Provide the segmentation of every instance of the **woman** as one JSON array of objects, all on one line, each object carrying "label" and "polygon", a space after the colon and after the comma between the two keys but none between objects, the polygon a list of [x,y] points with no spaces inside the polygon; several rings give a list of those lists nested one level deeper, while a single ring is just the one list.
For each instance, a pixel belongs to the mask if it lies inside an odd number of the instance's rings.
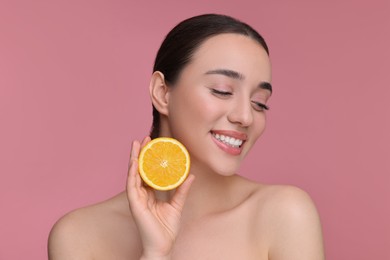
[{"label": "woman", "polygon": [[168,34],[158,52],[149,89],[153,107],[153,123],[151,138],[163,136],[176,138],[186,146],[191,156],[190,176],[176,191],[158,192],[144,186],[139,176],[137,160],[140,149],[151,137],[146,137],[142,142],[134,141],[132,146],[126,191],[107,201],[69,213],[55,224],[49,239],[49,257],[54,260],[62,259],[289,259],[309,260],[324,259],[320,221],[315,207],[307,194],[296,187],[257,184],[236,174],[240,164],[265,128],[267,103],[272,93],[271,80],[271,67],[266,43],[258,33],[246,24],[227,16],[210,14],[194,17],[181,22]]}]

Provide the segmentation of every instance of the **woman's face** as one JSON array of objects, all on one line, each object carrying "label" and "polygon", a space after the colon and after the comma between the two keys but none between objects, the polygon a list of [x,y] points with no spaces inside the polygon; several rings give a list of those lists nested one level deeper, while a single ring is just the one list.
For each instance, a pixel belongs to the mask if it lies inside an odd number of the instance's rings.
[{"label": "woman's face", "polygon": [[162,133],[163,136],[171,136],[181,141],[191,153],[192,167],[205,170],[210,170],[222,175],[231,175],[237,172],[242,160],[265,129],[266,117],[264,106],[270,97],[271,67],[269,57],[261,45],[249,37],[237,34],[220,34],[205,41],[195,53],[191,61],[182,71],[175,85],[169,89],[168,102],[167,133]]}]

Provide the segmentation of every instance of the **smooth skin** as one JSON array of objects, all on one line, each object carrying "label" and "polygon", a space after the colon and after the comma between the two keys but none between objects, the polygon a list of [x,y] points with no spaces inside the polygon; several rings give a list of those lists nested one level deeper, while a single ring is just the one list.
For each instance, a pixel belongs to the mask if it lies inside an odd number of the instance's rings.
[{"label": "smooth skin", "polygon": [[[55,224],[49,238],[49,256],[51,260],[74,259],[249,259],[296,260],[323,260],[324,256],[321,226],[317,211],[311,199],[304,191],[292,186],[265,185],[253,182],[236,174],[243,159],[265,129],[266,113],[257,103],[266,104],[271,95],[269,90],[259,87],[264,82],[271,83],[271,65],[267,54],[259,44],[246,36],[234,34],[221,34],[206,40],[195,53],[191,61],[183,70],[175,86],[168,87],[162,73],[154,72],[150,86],[150,95],[154,105],[161,115],[161,135],[176,138],[186,146],[191,156],[191,168],[189,177],[177,190],[168,192],[154,191],[143,184],[138,173],[138,157],[141,147],[149,141],[148,137],[141,142],[134,140],[131,151],[126,191],[104,202],[73,211],[62,218]],[[216,140],[213,132],[224,131],[232,135],[246,136],[239,154],[232,153]],[[219,73],[223,71],[235,71],[241,76],[233,78],[231,73]]]}]

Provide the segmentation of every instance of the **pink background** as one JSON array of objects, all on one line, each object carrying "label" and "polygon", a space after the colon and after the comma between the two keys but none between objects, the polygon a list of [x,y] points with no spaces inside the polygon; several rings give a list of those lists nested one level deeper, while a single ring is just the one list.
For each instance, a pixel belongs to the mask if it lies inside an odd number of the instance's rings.
[{"label": "pink background", "polygon": [[118,193],[124,188],[130,143],[135,138],[139,139],[148,133],[151,122],[151,109],[147,88],[155,53],[165,34],[178,22],[187,17],[203,13],[214,12],[232,15],[252,25],[264,35],[270,47],[274,73],[274,92],[267,130],[240,170],[243,175],[262,182],[290,184],[298,186],[309,192],[316,203],[322,219],[327,257],[331,259],[390,259],[390,104],[390,2],[386,0],[352,1],[172,1],[75,0],[71,1],[13,1],[2,0],[0,6],[0,259],[45,259],[47,238],[50,228],[58,218],[70,210],[105,199]]}]

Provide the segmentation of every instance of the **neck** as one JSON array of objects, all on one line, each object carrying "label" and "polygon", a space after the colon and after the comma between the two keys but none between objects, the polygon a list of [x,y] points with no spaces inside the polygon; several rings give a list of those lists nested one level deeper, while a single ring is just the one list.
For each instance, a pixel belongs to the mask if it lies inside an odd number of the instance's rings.
[{"label": "neck", "polygon": [[[227,208],[231,207],[235,199],[233,188],[233,180],[238,178],[236,175],[230,176],[223,176],[213,172],[197,167],[194,163],[191,166],[191,174],[195,175],[195,179],[191,187],[183,209],[182,218],[183,221],[196,221],[196,220],[213,213],[222,211]],[[164,192],[156,191],[156,197],[160,200],[169,201],[173,195],[175,191]]]}]

